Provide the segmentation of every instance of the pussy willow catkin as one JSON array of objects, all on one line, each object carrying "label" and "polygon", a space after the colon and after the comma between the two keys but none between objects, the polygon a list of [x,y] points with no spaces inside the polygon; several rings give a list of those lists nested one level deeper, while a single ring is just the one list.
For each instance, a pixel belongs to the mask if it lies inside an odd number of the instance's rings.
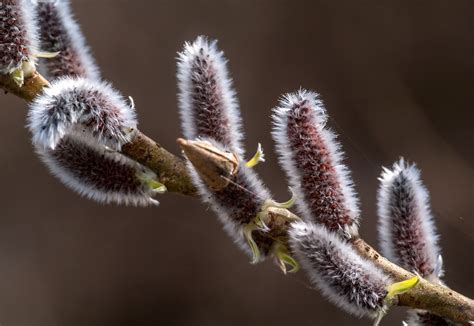
[{"label": "pussy willow catkin", "polygon": [[34,64],[36,60],[36,54],[38,50],[35,17],[32,5],[31,0],[1,0],[0,6],[0,74],[6,75],[13,74],[16,82],[21,86],[23,83],[24,72],[34,70]]},{"label": "pussy willow catkin", "polygon": [[297,197],[296,206],[300,214],[305,220],[324,225],[331,231],[336,232],[345,237],[357,236],[358,232],[359,215],[358,200],[355,194],[349,172],[342,162],[342,153],[333,133],[326,126],[327,116],[324,108],[316,93],[304,90],[300,90],[294,93],[287,94],[281,98],[279,106],[274,109],[273,120],[274,125],[272,134],[275,142],[280,163],[287,175],[289,182]]},{"label": "pussy willow catkin", "polygon": [[37,20],[40,50],[55,54],[54,56],[40,60],[41,66],[41,71],[50,79],[54,79],[65,76],[76,77],[83,77],[92,80],[97,80],[100,78],[98,69],[87,45],[81,30],[79,26],[73,17],[71,12],[69,0],[36,0],[35,9]]},{"label": "pussy willow catkin", "polygon": [[359,317],[366,316],[374,318],[385,308],[385,299],[388,293],[387,288],[391,282],[390,278],[381,271],[371,262],[360,257],[348,243],[322,225],[315,224],[309,222],[292,223],[289,233],[291,247],[294,251],[297,258],[310,277],[314,285],[318,287],[326,298],[343,309]]},{"label": "pussy willow catkin", "polygon": [[380,185],[378,193],[378,210],[379,222],[378,227],[381,250],[386,257],[408,270],[416,272],[424,277],[438,279],[441,272],[438,268],[440,250],[437,243],[438,238],[430,208],[428,192],[421,182],[420,172],[415,165],[408,164],[402,159],[393,165],[392,169],[384,169],[380,179]]},{"label": "pussy willow catkin", "polygon": [[[438,237],[430,207],[428,191],[422,183],[419,169],[413,164],[408,164],[403,158],[394,163],[391,169],[384,169],[380,179],[377,202],[379,219],[378,228],[381,251],[387,258],[408,270],[418,273],[425,278],[433,282],[440,282],[443,273],[441,253],[438,244]],[[407,321],[409,325],[454,325],[449,320],[424,312],[409,311],[409,316]]]}]

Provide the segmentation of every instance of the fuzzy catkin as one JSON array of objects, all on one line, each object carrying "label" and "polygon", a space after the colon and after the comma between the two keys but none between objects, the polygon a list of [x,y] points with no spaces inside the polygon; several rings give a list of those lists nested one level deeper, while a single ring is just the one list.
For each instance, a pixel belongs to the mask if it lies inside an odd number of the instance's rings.
[{"label": "fuzzy catkin", "polygon": [[326,126],[327,116],[324,108],[316,93],[304,90],[299,91],[285,95],[280,101],[279,106],[273,110],[273,121],[274,125],[272,133],[281,165],[285,171],[291,186],[297,197],[296,207],[305,220],[324,225],[331,231],[340,233],[347,238],[358,234],[359,213],[358,200],[354,192],[348,169],[342,163],[342,153],[333,133]]},{"label": "fuzzy catkin", "polygon": [[128,104],[122,96],[108,84],[101,82],[97,82],[81,78],[63,78],[52,83],[51,87],[46,88],[42,95],[36,98],[31,105],[28,117],[28,126],[33,136],[33,143],[54,149],[62,138],[68,134],[78,137],[88,137],[103,145],[119,150],[123,144],[129,141],[131,136],[130,132],[137,127],[136,115],[132,105]]},{"label": "fuzzy catkin", "polygon": [[[253,171],[245,166],[243,160],[244,150],[242,144],[243,133],[241,129],[241,120],[235,95],[226,65],[227,61],[222,52],[217,48],[216,41],[210,41],[205,37],[201,36],[191,43],[186,43],[183,50],[178,57],[178,87],[179,91],[178,100],[184,136],[190,140],[199,139],[209,141],[220,150],[235,153],[239,157],[240,163],[237,173],[231,177],[229,185],[224,189],[217,191],[212,191],[201,179],[192,164],[188,165],[193,182],[199,190],[201,198],[210,205],[219,217],[228,233],[245,251],[249,252],[243,236],[243,227],[252,221],[256,217],[266,200],[271,198],[269,192]],[[268,253],[271,244],[265,244],[265,248],[259,248],[264,256]]]},{"label": "fuzzy catkin", "polygon": [[371,262],[361,258],[347,242],[323,226],[307,222],[298,222],[292,224],[289,231],[290,244],[298,260],[310,277],[313,284],[318,287],[326,298],[341,308],[359,317],[366,316],[375,318],[385,304],[384,300],[387,295],[387,287],[391,282],[390,278],[381,271]]},{"label": "fuzzy catkin", "polygon": [[83,77],[92,80],[100,80],[99,71],[92,56],[79,26],[73,17],[71,12],[69,0],[37,0],[35,8],[37,19],[39,39],[40,46],[42,51],[53,53],[57,53],[57,55],[51,58],[41,59],[40,62],[46,76],[51,79],[67,76],[74,77]]},{"label": "fuzzy catkin", "polygon": [[380,186],[378,192],[378,210],[379,222],[378,226],[379,238],[382,254],[405,269],[416,272],[424,277],[437,279],[440,275],[432,275],[437,268],[438,258],[441,253],[437,243],[438,238],[430,209],[428,192],[421,182],[420,173],[416,166],[408,164],[402,159],[393,164],[392,170],[384,169],[380,179]]},{"label": "fuzzy catkin", "polygon": [[35,62],[34,54],[37,50],[37,42],[36,27],[34,23],[35,18],[31,0],[2,0],[0,3],[0,74],[8,74],[21,67],[22,63],[28,61]]},{"label": "fuzzy catkin", "polygon": [[245,155],[242,143],[243,133],[241,129],[241,119],[238,104],[226,64],[228,60],[224,57],[224,53],[217,48],[217,40],[209,41],[205,36],[199,36],[194,42],[185,44],[183,51],[178,56],[178,63],[177,72],[179,93],[178,98],[184,136],[188,139],[209,138],[223,145],[230,151],[241,156]]},{"label": "fuzzy catkin", "polygon": [[156,206],[159,202],[151,197],[157,192],[150,186],[149,181],[156,179],[156,175],[147,168],[117,152],[108,150],[104,147],[84,139],[65,136],[59,143],[55,149],[36,148],[39,156],[55,176],[59,178],[63,183],[81,195],[102,203],[110,203],[145,206],[151,204]]},{"label": "fuzzy catkin", "polygon": [[[419,169],[413,164],[407,164],[403,158],[393,164],[392,169],[384,169],[380,179],[380,184],[378,192],[378,214],[379,218],[378,229],[381,252],[389,259],[406,269],[417,273],[433,282],[439,282],[443,273],[441,263],[440,250],[438,244],[438,237],[430,208],[429,195],[427,190],[422,183]],[[452,322],[426,312],[413,311],[411,310],[407,321],[408,325],[455,325]]]}]

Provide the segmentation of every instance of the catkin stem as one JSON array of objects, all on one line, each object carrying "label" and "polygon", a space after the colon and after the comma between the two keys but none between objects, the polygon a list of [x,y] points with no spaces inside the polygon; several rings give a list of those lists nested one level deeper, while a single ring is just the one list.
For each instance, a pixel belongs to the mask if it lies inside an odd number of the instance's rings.
[{"label": "catkin stem", "polygon": [[[160,181],[164,184],[170,192],[178,193],[189,196],[196,196],[197,192],[188,174],[183,160],[172,154],[157,143],[139,131],[136,131],[133,140],[122,147],[122,153],[152,170],[157,174]],[[405,293],[398,296],[396,304],[414,309],[421,309],[465,325],[474,320],[474,301],[442,285],[431,283],[422,278],[416,287]],[[24,83],[21,87],[12,80],[11,76],[0,75],[0,85],[6,92],[10,92],[29,102],[39,95],[44,87],[50,86],[48,81],[36,72],[25,79]],[[351,242],[360,255],[371,261],[386,273],[390,275],[397,281],[406,280],[414,275],[384,258],[362,239],[356,238]],[[282,218],[291,213],[285,209],[281,209]]]}]

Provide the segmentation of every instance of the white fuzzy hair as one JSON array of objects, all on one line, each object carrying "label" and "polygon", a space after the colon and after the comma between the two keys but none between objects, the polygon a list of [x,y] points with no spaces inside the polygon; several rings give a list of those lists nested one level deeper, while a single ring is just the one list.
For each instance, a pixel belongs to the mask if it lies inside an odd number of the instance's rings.
[{"label": "white fuzzy hair", "polygon": [[[37,7],[39,3],[49,3],[54,4],[54,7],[61,22],[64,35],[70,38],[72,48],[71,51],[77,54],[77,59],[81,61],[82,66],[85,71],[84,77],[93,80],[100,80],[100,72],[84,37],[80,27],[76,20],[75,20],[71,10],[70,1],[68,0],[30,0],[35,2]],[[53,58],[45,60],[55,60]],[[61,56],[60,52],[57,56]],[[48,75],[48,71],[44,74]],[[41,26],[39,26],[40,30]]]},{"label": "white fuzzy hair", "polygon": [[[379,238],[382,254],[389,259],[407,269],[419,271],[423,277],[438,279],[442,273],[440,258],[440,250],[438,246],[438,238],[430,208],[428,191],[423,185],[420,176],[420,172],[414,164],[407,164],[402,157],[398,162],[394,163],[392,169],[384,168],[380,179],[380,184],[378,192],[378,211],[379,221],[378,226]],[[429,263],[429,267],[438,275],[427,275],[418,269],[417,261],[406,262],[411,253]],[[417,235],[408,243],[402,243],[405,239],[395,238],[398,231],[404,234],[411,231]],[[412,214],[400,220],[393,216],[393,212],[399,212],[408,208]],[[392,197],[394,192],[407,194],[408,201],[401,202]],[[396,249],[400,246],[408,248],[410,252]],[[409,224],[403,226],[402,222]]]},{"label": "white fuzzy hair", "polygon": [[[104,146],[85,139],[76,139],[66,136],[62,141],[68,144],[65,148],[61,148],[61,142],[57,149],[51,149],[40,146],[35,146],[36,152],[51,172],[55,176],[65,185],[86,198],[105,204],[112,203],[138,206],[159,205],[158,201],[152,198],[156,192],[147,184],[147,180],[156,180],[156,173],[118,152],[112,151]],[[115,181],[116,170],[129,172],[125,181],[133,185],[127,188],[123,179]],[[97,173],[95,169],[99,166],[106,175],[97,178]],[[96,178],[94,183],[94,178],[86,179],[83,174],[90,176],[92,172]],[[95,184],[101,179],[106,179],[106,185]],[[64,164],[58,156],[63,157],[67,160],[68,165]],[[114,185],[109,189],[104,189],[110,184]]]},{"label": "white fuzzy hair", "polygon": [[308,203],[306,202],[301,173],[296,165],[294,156],[295,152],[288,139],[287,130],[288,115],[292,107],[304,101],[308,101],[313,113],[312,123],[317,129],[324,144],[328,149],[331,160],[336,172],[335,174],[341,189],[345,208],[349,211],[355,223],[344,230],[345,235],[356,236],[358,233],[359,213],[359,203],[354,188],[353,182],[350,176],[350,172],[343,163],[343,153],[334,133],[325,126],[328,118],[324,106],[317,93],[300,88],[297,92],[285,94],[279,101],[279,106],[273,109],[273,124],[272,135],[276,145],[276,150],[280,164],[288,177],[290,186],[295,193],[297,199],[296,206],[299,212],[306,221],[315,221]]},{"label": "white fuzzy hair", "polygon": [[[28,47],[30,55],[34,55],[38,50],[38,38],[36,22],[36,17],[34,9],[33,11],[32,0],[18,0],[20,3],[22,15],[24,18],[24,23],[26,28],[26,32],[28,43],[29,41]],[[35,61],[35,58],[29,57],[30,61]]]},{"label": "white fuzzy hair", "polygon": [[[8,66],[4,67],[0,67],[0,74],[7,74],[21,67],[22,63],[27,60],[33,63],[36,63],[36,57],[34,56],[38,51],[38,40],[35,10],[34,12],[32,0],[16,0],[16,4],[12,5],[16,7],[20,14],[19,21],[16,22],[16,27],[21,30],[24,31],[26,44],[25,45],[28,51],[28,57],[23,60],[16,62],[12,61]],[[1,17],[0,22],[4,19],[8,17]]]},{"label": "white fuzzy hair", "polygon": [[293,223],[289,231],[289,241],[295,255],[302,267],[308,274],[312,282],[328,300],[344,310],[356,316],[375,318],[380,310],[384,308],[384,300],[387,293],[385,288],[393,281],[371,262],[360,257],[349,244],[334,233],[329,231],[324,226],[300,221]]},{"label": "white fuzzy hair", "polygon": [[209,41],[206,36],[200,36],[192,43],[186,42],[183,51],[178,53],[177,74],[179,94],[178,95],[179,106],[184,136],[188,139],[195,139],[201,136],[198,132],[196,124],[195,108],[193,104],[193,91],[195,86],[192,81],[193,74],[192,69],[196,60],[208,57],[209,63],[212,67],[216,81],[218,91],[217,95],[221,101],[222,113],[228,121],[228,126],[230,134],[228,138],[230,139],[229,150],[243,157],[245,152],[242,143],[243,135],[241,118],[237,99],[227,67],[227,60],[224,55],[223,51],[218,49],[216,40]]},{"label": "white fuzzy hair", "polygon": [[[47,87],[41,95],[35,99],[31,105],[28,117],[28,126],[33,136],[33,142],[37,145],[54,149],[61,139],[66,135],[74,135],[78,137],[92,137],[97,142],[117,150],[125,143],[129,141],[131,136],[130,130],[136,128],[137,124],[135,111],[132,105],[127,104],[123,97],[107,83],[93,81],[81,78],[61,78],[52,83],[51,87]],[[107,119],[103,119],[106,114],[111,116]],[[87,122],[88,126],[83,124]]]}]

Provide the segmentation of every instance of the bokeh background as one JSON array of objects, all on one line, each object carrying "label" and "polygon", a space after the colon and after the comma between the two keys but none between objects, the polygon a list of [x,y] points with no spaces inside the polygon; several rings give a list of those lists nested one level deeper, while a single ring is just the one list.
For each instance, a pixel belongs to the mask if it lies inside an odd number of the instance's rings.
[{"label": "bokeh background", "polygon": [[[267,162],[256,168],[279,201],[288,198],[287,185],[274,156],[269,115],[280,94],[303,87],[320,91],[331,117],[330,124],[339,134],[362,202],[363,218],[361,233],[369,242],[376,244],[375,196],[382,165],[388,166],[401,155],[419,164],[431,196],[444,254],[447,284],[469,296],[474,296],[473,267],[474,223],[471,216],[473,195],[474,20],[472,0],[434,1],[361,1],[184,0],[73,0],[73,7],[106,79],[127,95],[133,96],[138,110],[141,130],[174,152],[180,153],[174,140],[181,135],[176,104],[175,56],[184,42],[202,34],[218,39],[228,58],[242,110],[248,151],[252,152],[258,141],[266,148]],[[357,320],[326,302],[301,273],[284,277],[271,262],[255,266],[231,243],[211,211],[194,199],[164,194],[159,208],[136,208],[100,205],[82,198],[63,186],[51,176],[32,151],[29,134],[25,127],[26,104],[12,95],[0,96],[0,178],[2,182],[0,218],[0,324],[7,326],[45,325],[102,325],[370,325],[369,320]],[[383,321],[383,325],[400,325],[405,311],[396,307]]]}]

